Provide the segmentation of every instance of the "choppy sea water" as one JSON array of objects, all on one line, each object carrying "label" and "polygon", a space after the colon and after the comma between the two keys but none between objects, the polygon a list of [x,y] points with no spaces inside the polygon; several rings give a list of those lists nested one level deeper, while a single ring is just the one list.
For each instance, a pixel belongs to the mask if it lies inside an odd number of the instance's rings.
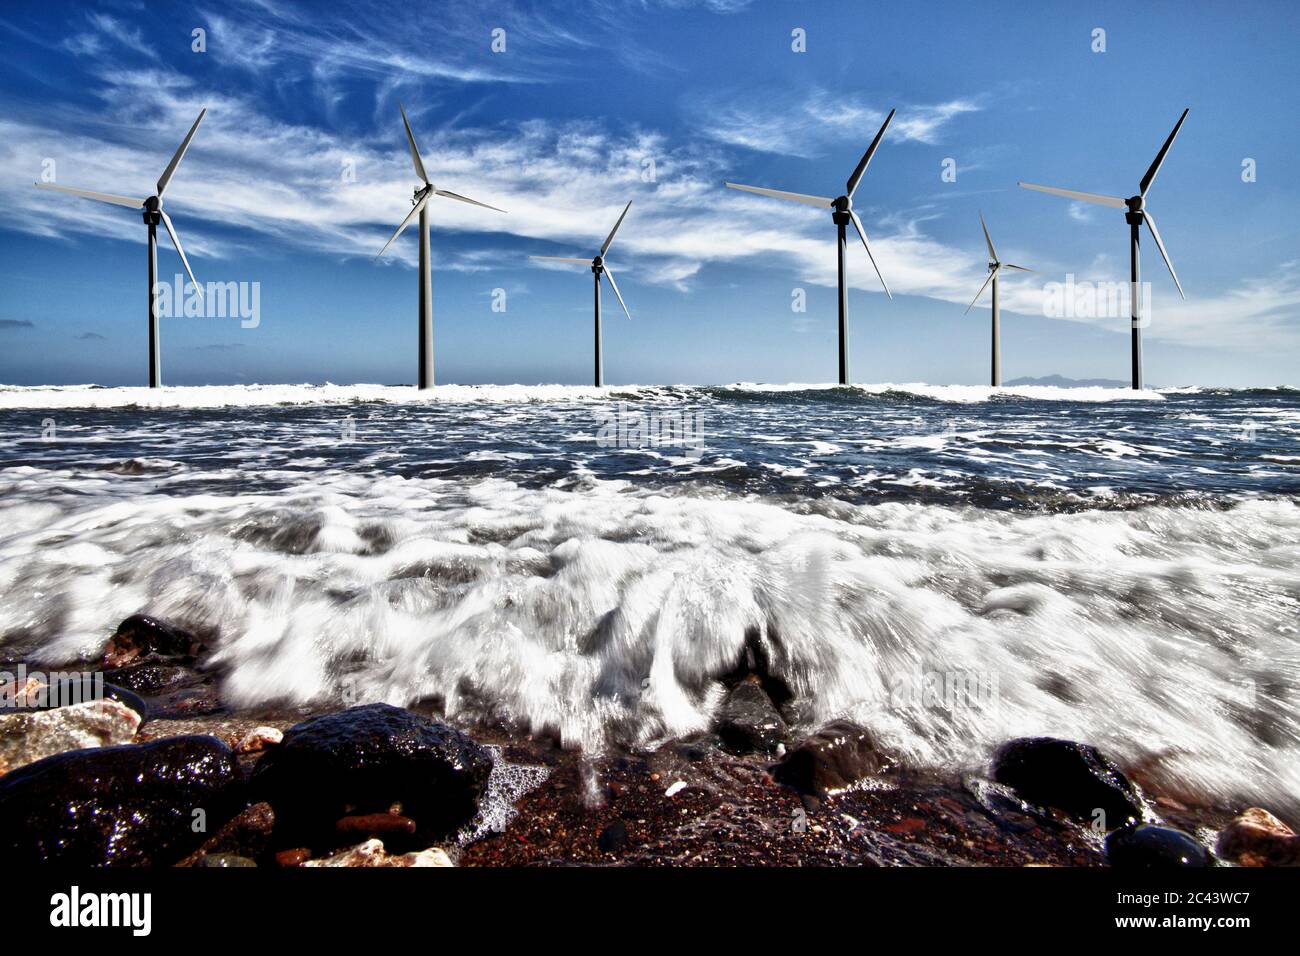
[{"label": "choppy sea water", "polygon": [[423,398],[411,388],[279,386],[195,389],[0,389],[0,655],[51,663],[98,652],[120,618],[144,610],[209,634],[232,706],[441,699],[452,717],[505,721],[582,747],[649,746],[708,727],[724,692],[716,678],[754,645],[795,694],[792,715],[805,730],[837,717],[856,719],[916,766],[977,768],[1005,738],[1044,733],[1091,741],[1172,792],[1295,808],[1300,785],[1300,393],[1288,390],[1128,392],[1124,390],[902,386],[670,388],[444,387]]}]

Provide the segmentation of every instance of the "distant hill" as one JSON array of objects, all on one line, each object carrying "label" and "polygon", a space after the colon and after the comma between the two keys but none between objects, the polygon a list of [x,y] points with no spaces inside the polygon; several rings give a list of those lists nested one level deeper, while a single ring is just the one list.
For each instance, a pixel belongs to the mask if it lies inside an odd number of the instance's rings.
[{"label": "distant hill", "polygon": [[1100,379],[1076,379],[1068,378],[1058,375],[1050,375],[1038,378],[1028,377],[1023,377],[1004,382],[1004,386],[1050,386],[1066,388],[1073,387],[1128,387],[1130,383],[1122,380]]}]

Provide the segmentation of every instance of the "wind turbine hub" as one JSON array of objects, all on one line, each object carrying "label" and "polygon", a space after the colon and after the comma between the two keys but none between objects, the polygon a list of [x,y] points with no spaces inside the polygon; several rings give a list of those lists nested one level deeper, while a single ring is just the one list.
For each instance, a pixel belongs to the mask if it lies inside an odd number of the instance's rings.
[{"label": "wind turbine hub", "polygon": [[603,271],[603,257],[599,256],[593,258],[592,263],[592,272],[598,274]]},{"label": "wind turbine hub", "polygon": [[143,216],[145,224],[154,225],[158,225],[161,221],[161,213],[162,201],[160,197],[155,195],[145,200],[143,208]]}]

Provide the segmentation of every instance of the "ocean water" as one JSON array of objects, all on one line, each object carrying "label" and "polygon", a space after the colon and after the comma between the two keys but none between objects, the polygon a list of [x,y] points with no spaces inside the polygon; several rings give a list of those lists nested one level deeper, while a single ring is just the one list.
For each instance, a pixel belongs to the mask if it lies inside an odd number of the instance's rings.
[{"label": "ocean water", "polygon": [[717,678],[751,648],[794,694],[786,710],[800,731],[843,716],[863,723],[906,761],[923,768],[978,769],[1006,738],[1047,733],[1094,742],[1164,792],[1295,810],[1300,790],[1300,396],[1291,390],[1129,390],[898,386],[734,386],[721,388],[440,387],[432,395],[386,386],[0,389],[0,655],[47,664],[98,653],[119,620],[140,610],[188,625],[211,639],[226,701],[237,707],[440,699],[451,717],[558,735],[571,747],[650,746],[709,727],[724,692]]}]

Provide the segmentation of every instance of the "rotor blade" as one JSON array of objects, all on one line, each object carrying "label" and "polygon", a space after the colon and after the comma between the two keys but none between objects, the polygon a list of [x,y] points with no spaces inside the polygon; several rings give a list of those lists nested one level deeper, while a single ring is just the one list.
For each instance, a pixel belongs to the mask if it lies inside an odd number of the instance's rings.
[{"label": "rotor blade", "polygon": [[1021,187],[1061,196],[1078,200],[1097,203],[1115,208],[1127,208],[1126,202],[1120,198],[1035,184],[1022,181],[1018,183]]},{"label": "rotor blade", "polygon": [[584,258],[575,258],[531,255],[527,257],[536,260],[581,264],[591,265],[591,260]]},{"label": "rotor blade", "polygon": [[194,275],[169,215],[164,211],[160,211],[161,218],[164,225],[191,281],[198,292],[200,298],[203,298],[203,290]]},{"label": "rotor blade", "polygon": [[1149,211],[1144,211],[1144,217],[1158,248],[1182,298],[1186,298],[1157,228],[1156,224]]},{"label": "rotor blade", "polygon": [[158,197],[162,196],[188,148],[198,128],[206,113],[206,107],[200,111],[198,117],[173,157],[170,163],[158,181],[157,185]]},{"label": "rotor blade", "polygon": [[603,271],[605,275],[609,280],[611,287],[615,293],[628,319],[631,320],[630,312],[628,310],[615,281],[613,274],[606,266]]},{"label": "rotor blade", "polygon": [[980,219],[991,260],[997,262],[999,257],[997,255],[986,225],[980,211]]},{"label": "rotor blade", "polygon": [[469,198],[446,190],[434,190],[434,193],[439,196],[453,199],[503,213],[507,211]]},{"label": "rotor blade", "polygon": [[854,225],[860,237],[866,251],[888,296],[892,299],[892,295],[876,263],[869,247],[868,241],[861,221],[855,210],[850,209],[849,212]]},{"label": "rotor blade", "polygon": [[895,110],[891,109],[880,129],[847,182],[846,193],[848,197],[852,197],[870,162],[890,122],[895,114]]},{"label": "rotor blade", "polygon": [[49,183],[33,183],[38,188],[54,190],[82,197],[136,209],[143,208],[145,201],[128,197]]},{"label": "rotor blade", "polygon": [[630,209],[632,202],[629,201],[607,238],[601,247],[599,255],[604,256],[611,244],[622,222]]},{"label": "rotor blade", "polygon": [[399,102],[399,109],[401,113],[416,174],[426,184],[430,183],[419,152],[414,139],[413,134],[402,105]]},{"label": "rotor blade", "polygon": [[988,275],[974,298],[963,315],[968,314],[982,295],[985,289],[999,270],[995,267],[989,271]]},{"label": "rotor blade", "polygon": [[745,191],[780,199],[784,199],[816,207],[831,207],[834,203],[833,199],[770,189],[726,182],[725,187]]},{"label": "rotor blade", "polygon": [[384,252],[400,235],[411,221],[427,203],[430,197],[431,193],[426,193],[424,197],[420,199],[402,221],[393,235],[375,257],[377,259],[382,256]]},{"label": "rotor blade", "polygon": [[1139,194],[1144,197],[1150,187],[1154,182],[1157,174],[1183,123],[1190,109],[1185,109],[1177,122],[1175,126],[1141,181],[1139,190]]},{"label": "rotor blade", "polygon": [[1036,272],[1036,270],[1009,263],[1001,263],[999,267],[1003,268],[1032,273]]}]

